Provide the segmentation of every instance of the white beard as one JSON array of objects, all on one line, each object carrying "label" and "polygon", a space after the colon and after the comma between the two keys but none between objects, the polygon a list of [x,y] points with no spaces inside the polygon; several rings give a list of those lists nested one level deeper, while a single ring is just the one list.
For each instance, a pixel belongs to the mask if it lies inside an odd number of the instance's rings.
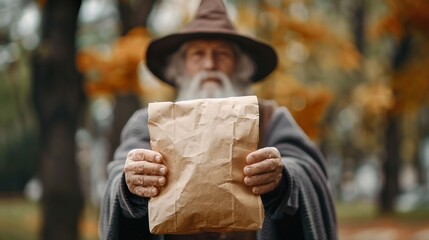
[{"label": "white beard", "polygon": [[202,71],[195,75],[193,79],[189,80],[185,79],[181,79],[177,82],[180,84],[179,87],[177,99],[178,101],[187,100],[207,98],[220,98],[238,96],[242,95],[244,91],[240,91],[237,87],[232,84],[232,80],[228,76],[221,72],[217,71]]}]

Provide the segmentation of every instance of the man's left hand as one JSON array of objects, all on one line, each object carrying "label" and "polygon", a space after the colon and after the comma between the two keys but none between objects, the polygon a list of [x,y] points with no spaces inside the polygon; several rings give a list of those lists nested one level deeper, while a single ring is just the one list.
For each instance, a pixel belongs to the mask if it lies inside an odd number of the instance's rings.
[{"label": "man's left hand", "polygon": [[244,183],[248,186],[252,188],[252,192],[259,195],[267,193],[275,189],[281,180],[283,164],[282,165],[281,157],[279,152],[276,148],[272,147],[267,147],[265,148],[259,149],[249,154],[246,159],[247,165],[243,170],[245,176]]}]

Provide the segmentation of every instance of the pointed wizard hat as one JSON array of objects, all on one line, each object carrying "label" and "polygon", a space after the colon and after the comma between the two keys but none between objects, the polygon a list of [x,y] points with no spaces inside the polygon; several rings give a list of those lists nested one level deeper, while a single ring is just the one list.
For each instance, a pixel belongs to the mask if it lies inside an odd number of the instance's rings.
[{"label": "pointed wizard hat", "polygon": [[165,78],[165,68],[168,60],[171,54],[178,50],[181,45],[187,41],[203,38],[215,38],[235,42],[253,61],[256,69],[251,77],[251,82],[256,82],[261,80],[271,73],[275,68],[277,64],[277,56],[273,48],[269,45],[256,39],[239,34],[231,22],[227,15],[223,0],[201,0],[196,16],[182,31],[153,40],[149,44],[146,53],[146,63],[149,70],[159,79],[175,87],[173,80]]}]

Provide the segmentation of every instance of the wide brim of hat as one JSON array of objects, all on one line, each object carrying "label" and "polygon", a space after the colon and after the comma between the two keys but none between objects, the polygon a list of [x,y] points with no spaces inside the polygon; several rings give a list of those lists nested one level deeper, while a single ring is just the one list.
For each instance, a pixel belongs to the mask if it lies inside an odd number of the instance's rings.
[{"label": "wide brim of hat", "polygon": [[146,53],[146,64],[149,70],[159,79],[175,87],[175,83],[165,77],[165,68],[168,60],[171,54],[178,50],[183,43],[190,40],[209,38],[212,38],[226,40],[230,40],[238,44],[244,52],[248,54],[250,58],[254,61],[255,67],[255,71],[251,78],[251,82],[257,82],[268,76],[275,68],[277,64],[277,54],[271,46],[261,41],[246,36],[228,32],[223,33],[221,32],[190,32],[186,33],[179,33],[168,35],[167,36],[152,40],[149,44]]}]

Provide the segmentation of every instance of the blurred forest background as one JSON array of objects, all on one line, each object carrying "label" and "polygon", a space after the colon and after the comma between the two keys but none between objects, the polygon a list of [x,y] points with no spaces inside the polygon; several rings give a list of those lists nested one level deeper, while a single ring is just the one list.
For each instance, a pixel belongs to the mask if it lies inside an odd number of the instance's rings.
[{"label": "blurred forest background", "polygon": [[[152,101],[174,100],[174,91],[154,78],[146,69],[142,57],[149,39],[176,31],[192,18],[200,0],[0,0],[0,239],[97,239],[98,209],[106,175],[105,168],[118,142],[121,129],[132,113]],[[320,146],[328,161],[331,187],[337,204],[340,228],[352,216],[370,215],[374,217],[403,216],[412,212],[411,219],[429,219],[429,0],[225,0],[231,18],[240,31],[263,39],[273,44],[280,58],[278,69],[264,82],[254,86],[255,93],[261,98],[272,99],[289,108],[305,132]],[[406,239],[389,234],[387,239]]]}]

